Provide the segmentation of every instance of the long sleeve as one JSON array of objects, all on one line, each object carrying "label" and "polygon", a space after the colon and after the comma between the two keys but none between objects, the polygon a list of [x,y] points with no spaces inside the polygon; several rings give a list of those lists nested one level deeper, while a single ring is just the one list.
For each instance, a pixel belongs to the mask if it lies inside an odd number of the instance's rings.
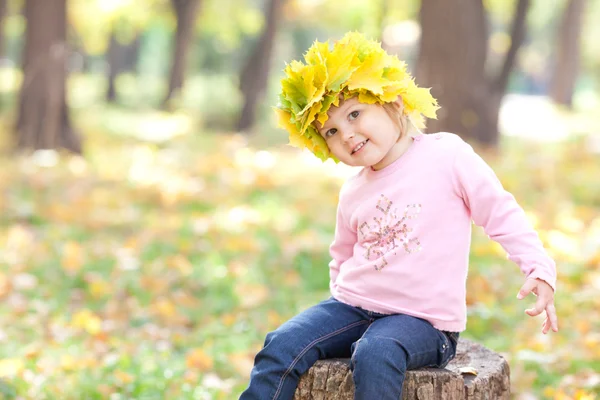
[{"label": "long sleeve", "polygon": [[527,278],[538,278],[546,281],[554,290],[556,283],[556,269],[555,262],[548,256],[538,235],[529,223],[523,210],[516,201],[513,195],[506,191],[493,171],[480,156],[475,153],[471,146],[463,142],[459,144],[453,168],[454,185],[458,195],[462,197],[471,214],[471,218],[477,225],[482,227],[487,235],[502,246],[507,253],[509,259],[517,264]]},{"label": "long sleeve", "polygon": [[339,204],[338,202],[336,221],[335,234],[334,239],[329,249],[330,255],[332,259],[329,264],[330,278],[330,289],[332,292],[336,284],[336,280],[340,270],[340,266],[347,260],[352,257],[354,244],[356,243],[356,233],[352,231],[349,225],[349,221],[342,215],[341,195]]}]

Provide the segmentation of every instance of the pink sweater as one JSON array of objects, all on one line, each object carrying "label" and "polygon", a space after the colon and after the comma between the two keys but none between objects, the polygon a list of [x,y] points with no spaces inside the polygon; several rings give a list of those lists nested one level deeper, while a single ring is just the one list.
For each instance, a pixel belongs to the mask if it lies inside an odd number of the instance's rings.
[{"label": "pink sweater", "polygon": [[528,223],[524,213],[511,194],[505,191],[491,168],[459,136],[449,133],[416,135],[412,145],[398,160],[378,172],[366,167],[345,183],[340,192],[335,238],[330,248],[330,290],[335,298],[348,304],[381,313],[402,313],[429,320],[437,329],[458,332],[466,329],[466,283],[471,235],[471,220],[483,228],[488,236],[502,245],[510,260],[517,263],[526,277],[543,279],[555,289],[556,269],[554,261],[547,255],[537,234]]}]

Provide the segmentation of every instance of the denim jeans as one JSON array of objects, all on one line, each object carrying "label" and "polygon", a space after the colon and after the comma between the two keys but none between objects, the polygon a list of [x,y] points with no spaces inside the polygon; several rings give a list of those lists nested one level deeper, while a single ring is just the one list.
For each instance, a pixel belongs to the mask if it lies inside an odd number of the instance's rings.
[{"label": "denim jeans", "polygon": [[351,358],[350,366],[355,384],[355,400],[373,400],[400,399],[406,370],[428,367],[444,368],[455,355],[458,338],[458,333],[442,332],[423,319],[401,314],[384,315],[345,304],[333,298],[329,298],[295,316],[274,331],[267,334],[263,349],[256,355],[249,386],[241,395],[240,400],[292,400],[300,377],[319,359],[336,358]]}]

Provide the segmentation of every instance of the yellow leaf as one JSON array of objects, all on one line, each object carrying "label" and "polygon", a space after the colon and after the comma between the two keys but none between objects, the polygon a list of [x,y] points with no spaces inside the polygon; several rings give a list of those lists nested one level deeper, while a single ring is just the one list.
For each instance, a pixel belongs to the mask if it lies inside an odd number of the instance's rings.
[{"label": "yellow leaf", "polygon": [[168,280],[153,276],[143,276],[141,279],[141,287],[150,292],[154,293],[155,295],[164,293],[168,291],[170,284]]},{"label": "yellow leaf", "polygon": [[83,252],[82,248],[77,242],[69,241],[64,245],[63,250],[62,262],[61,264],[63,268],[68,273],[73,274],[79,271],[83,264]]},{"label": "yellow leaf", "polygon": [[301,278],[299,274],[295,271],[293,270],[289,270],[291,271],[286,272],[283,279],[284,284],[288,286],[295,286],[300,284]]},{"label": "yellow leaf", "polygon": [[111,289],[111,287],[106,281],[102,280],[96,280],[92,282],[91,282],[89,286],[89,290],[91,295],[95,298],[100,298],[110,293]]},{"label": "yellow leaf", "polygon": [[94,335],[98,334],[101,330],[101,320],[95,314],[88,310],[81,310],[73,316],[72,323],[73,327],[80,328],[85,330],[90,334]]},{"label": "yellow leaf", "polygon": [[197,385],[200,379],[200,375],[197,371],[191,370],[187,370],[184,374],[184,381],[188,383],[189,384]]},{"label": "yellow leaf", "polygon": [[278,118],[278,126],[284,129],[293,134],[292,136],[300,136],[300,133],[295,124],[291,120],[292,116],[290,112],[283,110],[279,108],[274,108],[274,112],[275,111]]},{"label": "yellow leaf", "polygon": [[236,354],[232,354],[227,357],[230,363],[234,368],[242,377],[247,378],[249,377],[254,363],[254,359],[255,353],[238,353]]},{"label": "yellow leaf", "polygon": [[120,370],[116,370],[114,373],[115,378],[122,384],[126,384],[130,383],[134,381],[134,376],[126,372]]},{"label": "yellow leaf", "polygon": [[236,318],[233,314],[229,313],[224,315],[223,315],[221,319],[222,322],[225,327],[230,327],[236,322]]},{"label": "yellow leaf", "polygon": [[575,400],[594,400],[597,398],[596,397],[593,393],[589,393],[585,391],[582,389],[578,389],[575,394]]},{"label": "yellow leaf", "polygon": [[24,356],[28,359],[34,359],[38,357],[41,351],[40,346],[41,345],[31,344],[25,348]]},{"label": "yellow leaf", "polygon": [[264,285],[246,284],[241,283],[236,285],[236,291],[241,307],[246,309],[255,307],[265,302],[268,297],[269,293],[268,289]]},{"label": "yellow leaf", "polygon": [[10,359],[4,359],[0,360],[0,377],[11,378],[19,375],[24,369],[24,364],[22,360],[14,358]]},{"label": "yellow leaf", "polygon": [[349,44],[337,43],[334,47],[332,53],[327,56],[326,60],[328,80],[327,90],[337,92],[342,84],[348,79],[357,67],[357,63],[353,63],[353,59],[357,56],[355,51],[348,51],[348,47],[352,47],[354,44]]},{"label": "yellow leaf", "polygon": [[7,295],[11,290],[11,284],[9,278],[4,274],[0,272],[0,298],[1,298]]},{"label": "yellow leaf", "polygon": [[61,358],[60,365],[63,370],[68,371],[74,371],[76,368],[76,362],[74,358],[72,356],[68,355],[63,355]]},{"label": "yellow leaf", "polygon": [[213,359],[209,356],[200,348],[196,348],[191,350],[186,356],[186,364],[187,368],[193,369],[201,371],[208,371],[212,369],[214,364]]},{"label": "yellow leaf", "polygon": [[165,318],[171,318],[177,314],[177,310],[174,304],[170,300],[163,298],[155,302],[152,307],[156,313]]},{"label": "yellow leaf", "polygon": [[[390,82],[382,77],[385,60],[383,52],[373,52],[365,59],[359,68],[355,71],[353,73],[348,81],[348,90],[362,89],[367,90],[374,94],[379,95],[383,94],[383,87]],[[379,73],[376,71],[382,71]]]},{"label": "yellow leaf", "polygon": [[272,310],[269,310],[267,314],[267,321],[269,326],[272,327],[276,327],[280,325],[284,322],[282,316],[280,315],[276,312]]},{"label": "yellow leaf", "polygon": [[305,55],[305,61],[309,64],[315,65],[322,64],[327,58],[330,52],[329,49],[329,42],[327,41],[322,43],[315,41],[314,45],[309,49]]},{"label": "yellow leaf", "polygon": [[174,269],[178,270],[182,275],[187,276],[191,275],[193,271],[193,266],[189,259],[181,254],[177,254],[177,255],[170,258],[167,262],[167,266]]},{"label": "yellow leaf", "polygon": [[472,367],[462,367],[458,370],[460,374],[468,374],[472,375],[477,376],[478,373],[476,369]]}]

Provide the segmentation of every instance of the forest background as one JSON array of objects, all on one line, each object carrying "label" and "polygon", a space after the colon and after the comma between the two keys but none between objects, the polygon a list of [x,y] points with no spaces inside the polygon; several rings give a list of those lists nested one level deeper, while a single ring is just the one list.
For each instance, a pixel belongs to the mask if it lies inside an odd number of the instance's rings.
[{"label": "forest background", "polygon": [[287,147],[287,134],[276,126],[273,112],[285,63],[298,58],[316,40],[336,40],[349,30],[360,30],[406,61],[421,86],[430,87],[442,106],[438,120],[429,122],[428,131],[455,131],[476,147],[521,204],[558,267],[557,307],[561,330],[558,334],[541,335],[541,319],[525,317],[523,311],[533,300],[515,300],[524,278],[499,245],[475,228],[468,285],[468,328],[462,337],[478,341],[506,357],[510,365],[512,392],[516,399],[597,399],[600,391],[600,108],[600,2],[591,0],[422,0],[0,0],[0,395],[7,399],[235,399],[245,387],[255,355],[268,332],[305,308],[328,296],[328,247],[332,239],[338,190],[345,178],[357,171]]}]

